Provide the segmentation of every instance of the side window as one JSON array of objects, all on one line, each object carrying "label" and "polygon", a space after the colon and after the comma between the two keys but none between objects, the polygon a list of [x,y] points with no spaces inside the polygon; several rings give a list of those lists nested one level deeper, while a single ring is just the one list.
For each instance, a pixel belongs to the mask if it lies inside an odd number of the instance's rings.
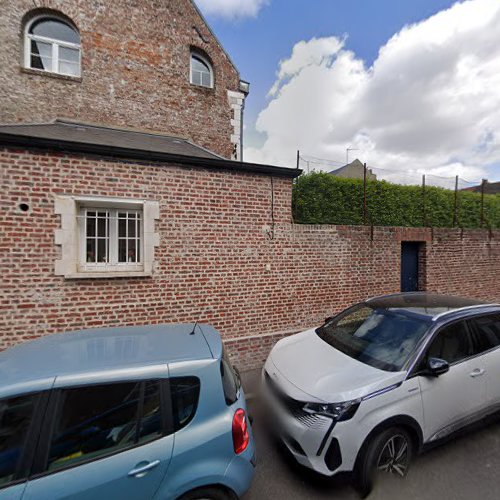
[{"label": "side window", "polygon": [[498,346],[500,345],[500,315],[490,315],[472,319],[469,323],[474,335],[476,353],[480,353]]},{"label": "side window", "polygon": [[37,395],[27,395],[0,400],[0,488],[15,480],[18,470],[23,449],[27,434],[32,421],[36,404],[38,397]]},{"label": "side window", "polygon": [[156,439],[162,435],[162,423],[160,385],[159,381],[155,380],[156,381],[148,381],[145,383],[143,407],[142,410],[142,417],[140,421],[138,437],[141,443]]},{"label": "side window", "polygon": [[224,349],[223,356],[220,366],[220,371],[221,375],[224,394],[227,405],[231,405],[235,403],[238,398],[238,392],[240,387],[240,383],[239,378],[231,364],[227,355],[226,351]]},{"label": "side window", "polygon": [[159,437],[162,433],[160,395],[160,381],[118,383],[74,388],[62,390],[52,438],[47,466],[48,470],[55,470],[67,467],[79,462],[93,460]]},{"label": "side window", "polygon": [[198,378],[194,377],[175,377],[170,379],[171,394],[173,411],[174,429],[176,431],[186,426],[193,418],[196,412],[199,398],[200,388],[200,382]]},{"label": "side window", "polygon": [[451,364],[466,358],[473,354],[472,348],[467,328],[464,322],[458,322],[446,327],[439,331],[436,337],[432,342],[427,352],[427,358],[432,357],[443,359]]}]

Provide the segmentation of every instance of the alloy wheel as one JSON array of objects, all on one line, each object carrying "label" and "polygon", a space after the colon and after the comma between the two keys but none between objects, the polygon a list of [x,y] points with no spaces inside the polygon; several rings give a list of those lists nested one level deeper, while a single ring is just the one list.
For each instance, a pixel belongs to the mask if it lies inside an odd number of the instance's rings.
[{"label": "alloy wheel", "polygon": [[380,471],[398,475],[402,477],[405,476],[408,467],[409,457],[409,444],[406,437],[401,434],[395,434],[389,438],[383,446],[377,462],[377,470]]}]

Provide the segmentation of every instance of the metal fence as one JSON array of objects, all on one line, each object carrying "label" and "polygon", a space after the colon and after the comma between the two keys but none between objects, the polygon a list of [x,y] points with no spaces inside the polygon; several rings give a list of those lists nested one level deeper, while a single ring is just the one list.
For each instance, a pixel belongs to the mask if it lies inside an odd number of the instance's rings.
[{"label": "metal fence", "polygon": [[[378,168],[366,163],[358,163],[359,168],[351,178],[363,180],[363,224],[372,224],[369,208],[369,201],[367,197],[367,186],[369,182],[383,181],[393,184],[407,186],[419,186],[421,190],[421,201],[423,225],[432,227],[432,222],[427,215],[427,199],[429,187],[438,187],[453,192],[453,211],[452,218],[454,227],[461,227],[459,216],[460,210],[460,196],[462,191],[474,191],[479,197],[478,215],[479,227],[493,229],[485,211],[485,188],[488,183],[488,179],[468,180],[457,175],[448,177],[429,174],[424,174],[410,170],[394,170]],[[338,160],[331,160],[303,155],[297,150],[297,167],[307,173],[314,172],[332,172],[347,165],[352,165]]]}]

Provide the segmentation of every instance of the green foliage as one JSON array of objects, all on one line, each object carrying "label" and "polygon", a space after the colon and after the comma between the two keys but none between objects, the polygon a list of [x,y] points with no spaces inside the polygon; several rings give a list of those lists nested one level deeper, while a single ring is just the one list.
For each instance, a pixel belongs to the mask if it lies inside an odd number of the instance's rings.
[{"label": "green foliage", "polygon": [[[421,186],[406,186],[394,184],[384,181],[367,181],[367,193],[368,223],[384,226],[395,226],[418,227],[422,226],[445,227],[453,227],[455,196],[454,191],[436,187],[427,186],[425,192],[425,221],[424,216],[423,192]],[[363,181],[356,179],[344,179],[325,173],[312,172],[300,176],[296,181],[293,191],[293,213],[295,222],[307,224],[330,224],[353,225],[363,224]],[[481,193],[465,191],[458,191],[458,226],[468,228],[479,228],[481,220]],[[500,228],[500,195],[484,195],[484,205],[485,227]]]}]

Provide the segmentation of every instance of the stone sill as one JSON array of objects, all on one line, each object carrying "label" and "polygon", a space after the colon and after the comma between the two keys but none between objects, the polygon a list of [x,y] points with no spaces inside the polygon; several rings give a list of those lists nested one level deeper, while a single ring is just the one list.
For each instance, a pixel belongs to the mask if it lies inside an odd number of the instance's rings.
[{"label": "stone sill", "polygon": [[43,76],[51,78],[58,79],[70,82],[79,83],[83,80],[81,76],[79,77],[50,72],[48,71],[22,67],[20,69],[22,73],[24,73],[32,75]]},{"label": "stone sill", "polygon": [[152,277],[152,272],[136,271],[109,271],[107,272],[81,272],[66,274],[64,277],[67,279],[95,279],[108,278],[106,279],[115,278],[135,278]]}]

